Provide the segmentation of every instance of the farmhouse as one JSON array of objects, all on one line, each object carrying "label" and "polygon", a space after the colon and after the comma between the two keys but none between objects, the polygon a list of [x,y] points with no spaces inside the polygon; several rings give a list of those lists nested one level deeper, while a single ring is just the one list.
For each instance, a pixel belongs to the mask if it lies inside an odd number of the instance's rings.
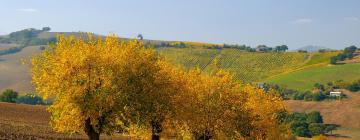
[{"label": "farmhouse", "polygon": [[343,94],[339,91],[331,91],[330,94],[330,96],[337,97],[341,97],[342,95]]}]

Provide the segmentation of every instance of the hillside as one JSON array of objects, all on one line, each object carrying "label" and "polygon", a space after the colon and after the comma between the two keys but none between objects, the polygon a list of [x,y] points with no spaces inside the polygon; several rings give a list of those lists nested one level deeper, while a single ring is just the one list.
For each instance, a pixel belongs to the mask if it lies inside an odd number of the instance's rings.
[{"label": "hillside", "polygon": [[220,67],[233,73],[237,80],[241,80],[247,82],[259,82],[266,81],[265,79],[286,73],[289,73],[303,69],[311,67],[317,67],[327,65],[329,62],[330,57],[335,55],[339,52],[311,53],[303,53],[291,52],[281,53],[273,52],[269,53],[257,52],[248,52],[236,49],[216,49],[194,48],[164,48],[159,50],[160,54],[164,56],[164,58],[177,65],[180,65],[186,68],[191,68],[198,67],[203,70],[207,72],[211,69],[209,66],[215,58],[219,61]]},{"label": "hillside", "polygon": [[36,54],[40,52],[39,46],[30,46],[25,48],[21,51],[17,53],[0,56],[0,87],[1,91],[9,88],[21,92],[29,92],[33,91],[33,87],[31,86],[30,79],[31,79],[29,71],[29,67],[26,65],[22,65],[21,60],[21,59],[26,58],[28,59],[31,55]]},{"label": "hillside", "polygon": [[286,101],[286,105],[288,106],[291,111],[299,112],[303,112],[320,111],[323,116],[324,122],[327,123],[338,124],[342,127],[338,130],[334,131],[334,134],[338,134],[343,137],[353,139],[360,139],[360,120],[359,122],[360,114],[360,93],[351,93],[346,91],[342,91],[349,97],[343,100],[333,101],[329,101],[317,102],[309,101],[309,102],[290,100]]},{"label": "hillside", "polygon": [[[298,78],[292,79],[290,75],[290,82],[286,80],[286,75],[289,75],[295,74],[307,68],[318,68],[323,69],[328,63],[329,57],[336,55],[338,52],[314,53],[300,53],[294,52],[278,53],[274,52],[270,53],[256,52],[249,52],[241,50],[228,48],[218,49],[208,49],[203,47],[181,48],[175,48],[172,47],[168,48],[158,48],[159,54],[172,63],[187,68],[191,68],[198,67],[208,73],[211,69],[210,65],[216,57],[220,66],[220,67],[233,73],[236,79],[247,82],[260,82],[264,81],[282,84],[286,83],[291,87],[292,83],[297,84],[297,82],[293,82],[291,80],[302,80]],[[4,55],[0,56],[0,76],[2,77],[0,83],[0,89],[3,90],[7,88],[11,88],[21,92],[28,92],[33,90],[30,83],[29,70],[26,66],[21,64],[21,58],[27,58],[32,55],[40,52],[39,46],[29,46],[17,53]],[[345,65],[334,66],[346,70],[344,73],[349,73],[350,76],[352,73],[347,72],[349,66]],[[313,84],[308,84],[302,85],[303,86],[308,87]],[[325,82],[328,78],[330,77],[325,77]],[[314,82],[318,80],[314,78]],[[356,76],[351,77],[356,79]]]},{"label": "hillside", "polygon": [[287,85],[288,88],[302,90],[311,90],[314,84],[317,83],[323,83],[325,84],[329,82],[340,80],[345,80],[351,82],[360,79],[360,63],[353,63],[355,64],[333,65],[329,65],[318,67],[309,68],[294,72],[277,76],[271,78],[266,80],[266,82],[272,83],[276,83],[282,85]]}]

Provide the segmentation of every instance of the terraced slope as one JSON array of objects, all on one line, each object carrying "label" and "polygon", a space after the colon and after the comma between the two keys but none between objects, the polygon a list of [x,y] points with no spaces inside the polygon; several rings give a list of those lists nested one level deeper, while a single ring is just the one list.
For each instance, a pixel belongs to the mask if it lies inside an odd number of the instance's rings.
[{"label": "terraced slope", "polygon": [[234,73],[236,79],[241,80],[247,82],[256,82],[273,75],[275,75],[294,69],[301,67],[305,63],[309,56],[309,54],[303,53],[291,53],[293,52],[285,53],[271,53],[249,52],[245,52],[237,50],[229,49],[224,49],[219,56],[220,64],[221,68],[228,70]]},{"label": "terraced slope", "polygon": [[265,81],[265,79],[286,73],[289,73],[311,67],[317,67],[327,65],[329,61],[330,57],[335,55],[339,52],[315,53],[299,53],[295,52],[279,53],[244,52],[240,50],[234,49],[220,49],[222,50],[199,48],[163,48],[159,50],[160,54],[166,59],[176,65],[181,65],[186,68],[191,68],[198,67],[206,72],[210,71],[210,67],[208,67],[216,57],[217,58],[221,68],[228,70],[234,73],[236,79],[241,80],[247,82],[258,82]]}]

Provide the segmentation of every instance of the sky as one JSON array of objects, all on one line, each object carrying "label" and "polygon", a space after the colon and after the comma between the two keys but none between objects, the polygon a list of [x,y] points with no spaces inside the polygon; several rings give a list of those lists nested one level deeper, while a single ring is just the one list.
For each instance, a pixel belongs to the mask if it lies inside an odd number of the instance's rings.
[{"label": "sky", "polygon": [[51,27],[53,31],[83,31],[106,35],[106,34],[115,33],[122,37],[129,37],[133,38],[140,34],[146,39],[191,41],[217,43],[242,44],[254,46],[262,44],[273,46],[285,44],[289,46],[290,50],[309,45],[321,46],[335,49],[339,49],[352,45],[360,46],[360,0],[126,0],[12,0],[0,0],[0,11],[1,15],[0,19],[0,34],[7,34],[11,32],[27,28],[41,28],[47,26]]}]

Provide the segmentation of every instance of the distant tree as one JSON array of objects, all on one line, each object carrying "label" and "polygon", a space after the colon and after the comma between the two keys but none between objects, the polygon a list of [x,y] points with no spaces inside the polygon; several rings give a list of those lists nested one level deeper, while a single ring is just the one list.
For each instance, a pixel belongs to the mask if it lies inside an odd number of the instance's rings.
[{"label": "distant tree", "polygon": [[259,45],[256,47],[257,51],[268,52],[272,51],[273,48],[269,47],[265,45]]},{"label": "distant tree", "polygon": [[306,122],[302,122],[296,121],[290,124],[292,125],[290,126],[293,132],[296,136],[307,137],[311,137],[311,133],[308,128],[308,124]]},{"label": "distant tree", "polygon": [[26,94],[26,95],[18,97],[16,100],[16,103],[26,104],[35,105],[41,105],[45,104],[41,97],[31,94]]},{"label": "distant tree", "polygon": [[305,120],[309,123],[323,123],[323,119],[320,113],[321,112],[315,111],[308,113],[307,116],[307,120]]},{"label": "distant tree", "polygon": [[42,31],[47,32],[51,30],[51,28],[49,27],[44,27],[43,26]]},{"label": "distant tree", "polygon": [[329,51],[326,49],[319,49],[318,52],[323,53]]},{"label": "distant tree", "polygon": [[299,53],[307,53],[307,51],[305,50],[298,50]]},{"label": "distant tree", "polygon": [[336,64],[337,62],[337,57],[331,57],[330,60],[330,64]]},{"label": "distant tree", "polygon": [[308,126],[310,127],[308,128],[312,136],[320,135],[321,134],[325,134],[326,130],[326,126],[324,124],[320,123],[312,123]]},{"label": "distant tree", "polygon": [[279,45],[281,46],[276,46],[275,49],[276,52],[284,52],[288,50],[288,46],[286,45]]},{"label": "distant tree", "polygon": [[18,97],[18,93],[15,91],[11,89],[6,89],[2,94],[0,97],[0,101],[14,103],[16,102],[16,98]]},{"label": "distant tree", "polygon": [[346,87],[349,91],[356,92],[360,90],[360,80],[359,80],[355,82],[354,82]]},{"label": "distant tree", "polygon": [[142,34],[138,34],[137,37],[139,40],[143,40],[143,35]]},{"label": "distant tree", "polygon": [[344,53],[351,53],[351,54],[355,52],[357,49],[357,47],[353,45],[348,47],[347,47],[344,49]]},{"label": "distant tree", "polygon": [[318,90],[324,91],[325,90],[325,86],[324,85],[319,83],[315,83],[314,86],[315,89],[320,89]]},{"label": "distant tree", "polygon": [[321,101],[325,99],[326,99],[326,95],[324,93],[320,92],[321,93],[317,93],[313,94],[313,100],[316,101]]}]

